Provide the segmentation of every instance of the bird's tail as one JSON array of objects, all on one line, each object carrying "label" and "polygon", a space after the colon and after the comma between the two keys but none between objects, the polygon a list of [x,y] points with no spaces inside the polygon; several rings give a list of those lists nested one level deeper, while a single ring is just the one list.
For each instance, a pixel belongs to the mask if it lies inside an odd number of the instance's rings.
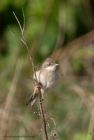
[{"label": "bird's tail", "polygon": [[32,104],[31,105],[32,107],[35,102],[37,97],[37,94],[33,94],[35,95],[31,95],[29,99],[27,100],[26,105]]},{"label": "bird's tail", "polygon": [[[38,86],[35,86],[33,94],[31,95],[26,104],[27,106],[28,104],[29,106],[30,102],[32,107],[33,105],[34,104],[36,100],[38,95],[39,95],[38,92]],[[41,89],[42,97],[43,98],[44,91],[45,90]]]}]

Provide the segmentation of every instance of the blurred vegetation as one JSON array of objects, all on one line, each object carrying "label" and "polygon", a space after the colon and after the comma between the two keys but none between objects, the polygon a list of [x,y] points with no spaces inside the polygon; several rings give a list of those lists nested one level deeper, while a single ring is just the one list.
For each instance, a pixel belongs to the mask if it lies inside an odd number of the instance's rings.
[{"label": "blurred vegetation", "polygon": [[[20,41],[21,33],[17,23],[13,15],[13,11],[15,12],[21,23],[23,25],[22,7],[25,15],[25,30],[24,34],[28,44],[30,48],[30,52],[33,58],[37,68],[44,59],[52,54],[54,50],[59,50],[61,46],[63,53],[63,49],[68,43],[85,34],[88,32],[93,31],[94,27],[94,1],[90,0],[84,1],[86,0],[1,0],[0,3],[0,118],[2,118],[2,111],[5,111],[9,115],[7,119],[8,125],[6,126],[5,135],[20,136],[18,135],[33,136],[31,137],[24,137],[23,140],[31,140],[29,139],[37,140],[41,139],[41,123],[39,118],[37,106],[35,105],[33,109],[26,107],[25,103],[32,92],[32,67],[29,62],[29,58],[26,49]],[[58,60],[61,65],[61,72],[62,74],[60,83],[55,91],[51,91],[47,96],[45,102],[46,114],[48,119],[49,125],[49,135],[51,130],[55,127],[53,123],[50,118],[54,118],[56,124],[56,128],[58,140],[86,140],[87,136],[88,128],[90,119],[86,109],[78,95],[76,95],[73,91],[68,88],[75,83],[87,89],[93,96],[94,90],[94,41],[88,44],[88,37],[87,39],[87,44],[79,46],[79,49],[75,49],[71,55],[66,51],[66,57],[68,57],[68,63],[63,63],[64,61],[61,54],[61,59],[58,58]],[[17,87],[10,103],[10,107],[5,110],[7,103],[8,96],[11,90],[11,85],[15,89],[15,85]],[[12,85],[14,77],[15,70],[20,60],[21,71],[19,67],[19,73],[18,80]],[[19,140],[19,137],[6,137],[7,140]],[[62,71],[64,67],[65,71]]]}]

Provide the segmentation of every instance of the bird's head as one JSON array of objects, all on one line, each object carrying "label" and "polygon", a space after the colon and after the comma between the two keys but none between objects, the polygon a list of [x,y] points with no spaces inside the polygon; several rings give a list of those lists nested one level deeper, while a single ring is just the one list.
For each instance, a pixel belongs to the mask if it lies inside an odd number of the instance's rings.
[{"label": "bird's head", "polygon": [[51,72],[51,71],[55,71],[57,67],[59,64],[55,63],[55,61],[51,58],[47,58],[42,65],[42,69],[43,68]]}]

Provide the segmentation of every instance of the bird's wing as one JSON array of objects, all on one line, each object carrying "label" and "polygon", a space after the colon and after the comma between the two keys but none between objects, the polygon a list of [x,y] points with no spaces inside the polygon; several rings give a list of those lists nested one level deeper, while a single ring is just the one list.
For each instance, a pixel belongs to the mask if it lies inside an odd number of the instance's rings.
[{"label": "bird's wing", "polygon": [[26,105],[28,105],[34,101],[35,103],[35,100],[38,94],[34,94],[36,95],[31,95],[28,100],[27,99]]},{"label": "bird's wing", "polygon": [[46,71],[42,69],[43,70],[39,70],[35,72],[37,73],[34,73],[33,78],[35,82],[38,82],[42,84],[43,88],[46,88],[47,84],[47,75]]},{"label": "bird's wing", "polygon": [[36,71],[33,75],[33,80],[37,82],[40,82],[40,70]]},{"label": "bird's wing", "polygon": [[46,87],[47,85],[47,74],[46,70],[42,69],[41,71],[40,78],[40,82],[45,90]]}]

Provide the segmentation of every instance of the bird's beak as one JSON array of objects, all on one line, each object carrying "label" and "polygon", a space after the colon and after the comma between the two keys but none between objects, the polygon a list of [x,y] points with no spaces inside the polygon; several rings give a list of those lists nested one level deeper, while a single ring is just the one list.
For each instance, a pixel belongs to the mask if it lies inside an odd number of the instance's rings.
[{"label": "bird's beak", "polygon": [[54,64],[57,66],[59,66],[59,64]]}]

